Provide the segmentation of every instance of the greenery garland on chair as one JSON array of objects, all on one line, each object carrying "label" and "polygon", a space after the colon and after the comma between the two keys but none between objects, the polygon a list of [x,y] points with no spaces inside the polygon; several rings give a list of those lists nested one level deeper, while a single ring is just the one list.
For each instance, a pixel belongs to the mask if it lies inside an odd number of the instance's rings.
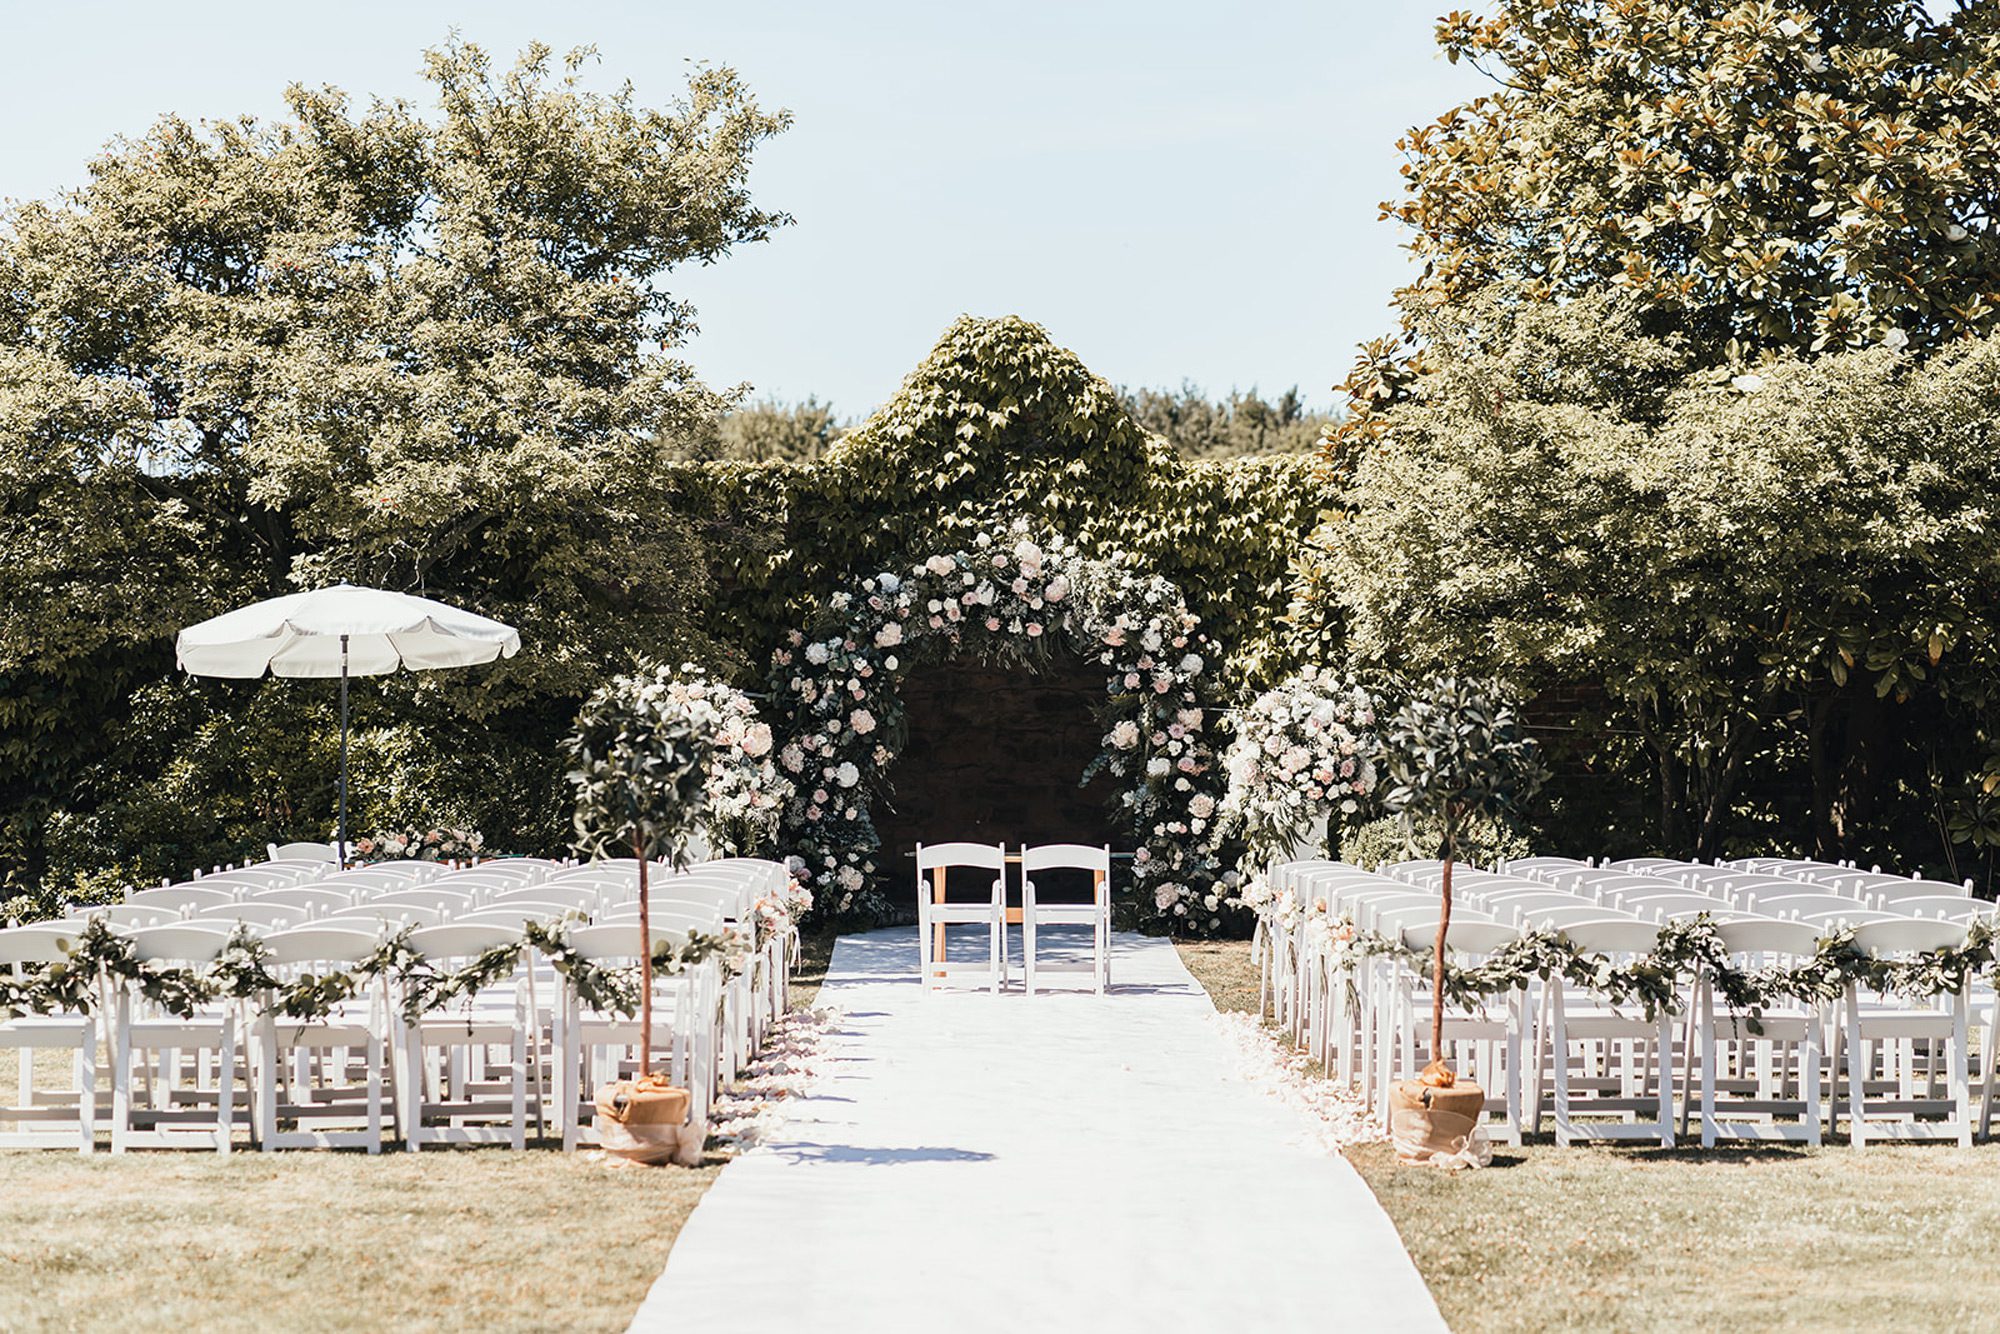
[{"label": "greenery garland on chair", "polygon": [[[1736,966],[1707,913],[1663,923],[1653,950],[1622,965],[1576,947],[1558,930],[1527,932],[1471,966],[1445,960],[1441,990],[1448,1004],[1467,1010],[1541,979],[1557,976],[1606,997],[1614,1006],[1638,1003],[1649,1017],[1680,1011],[1679,982],[1706,974],[1730,1011],[1745,1018],[1750,1031],[1759,1032],[1762,1012],[1787,1000],[1813,1005],[1840,999],[1850,982],[1877,993],[1920,999],[1964,992],[1971,979],[1983,973],[2000,974],[2000,936],[1993,919],[1974,920],[1962,945],[1923,952],[1909,959],[1882,959],[1858,948],[1853,927],[1839,926],[1820,939],[1814,956],[1795,965],[1746,970]],[[1349,973],[1367,956],[1393,956],[1422,973],[1434,972],[1433,950],[1415,950],[1382,935],[1358,930],[1344,915],[1327,934],[1341,944],[1329,953],[1337,970]],[[1266,910],[1285,924],[1295,924],[1305,914],[1281,899]]]}]

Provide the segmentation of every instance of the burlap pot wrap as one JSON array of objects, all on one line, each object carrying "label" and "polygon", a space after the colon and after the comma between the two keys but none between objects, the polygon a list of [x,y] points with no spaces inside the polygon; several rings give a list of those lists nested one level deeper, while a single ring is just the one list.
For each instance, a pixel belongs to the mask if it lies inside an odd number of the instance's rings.
[{"label": "burlap pot wrap", "polygon": [[690,1166],[701,1163],[707,1127],[690,1121],[691,1098],[688,1089],[672,1086],[663,1075],[652,1075],[640,1080],[615,1082],[599,1087],[594,1100],[599,1141],[606,1152],[636,1163],[659,1164],[671,1161]]},{"label": "burlap pot wrap", "polygon": [[1491,1163],[1491,1148],[1482,1122],[1485,1093],[1479,1086],[1463,1082],[1441,1089],[1414,1080],[1397,1082],[1390,1090],[1390,1131],[1392,1143],[1401,1162],[1449,1167],[1484,1167]]}]

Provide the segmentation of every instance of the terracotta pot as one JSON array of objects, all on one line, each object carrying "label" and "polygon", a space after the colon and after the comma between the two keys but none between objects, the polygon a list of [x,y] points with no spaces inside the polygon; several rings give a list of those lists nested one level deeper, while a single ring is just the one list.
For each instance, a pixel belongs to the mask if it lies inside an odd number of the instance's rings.
[{"label": "terracotta pot", "polygon": [[654,1075],[631,1081],[620,1081],[602,1086],[595,1095],[596,1125],[601,1146],[610,1154],[637,1163],[662,1164],[671,1161],[694,1166],[701,1161],[707,1128],[690,1120],[691,1100],[689,1090],[671,1085],[664,1076]]},{"label": "terracotta pot", "polygon": [[1401,1163],[1453,1167],[1487,1166],[1492,1155],[1483,1126],[1484,1090],[1475,1084],[1460,1081],[1448,1087],[1437,1087],[1414,1080],[1396,1082],[1390,1090],[1390,1136]]}]

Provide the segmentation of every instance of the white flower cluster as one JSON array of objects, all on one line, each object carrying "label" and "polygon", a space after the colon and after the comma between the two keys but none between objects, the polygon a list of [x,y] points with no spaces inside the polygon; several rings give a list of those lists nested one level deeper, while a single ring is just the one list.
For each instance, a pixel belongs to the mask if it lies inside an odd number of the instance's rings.
[{"label": "white flower cluster", "polygon": [[773,765],[774,736],[771,727],[761,719],[752,701],[741,691],[712,676],[695,664],[682,664],[677,670],[659,669],[658,684],[668,703],[686,709],[706,722],[717,738],[708,773],[709,803],[705,832],[714,855],[741,855],[770,845],[775,838],[781,813],[794,792],[792,782]]},{"label": "white flower cluster", "polygon": [[1104,769],[1123,780],[1122,810],[1138,842],[1134,879],[1161,916],[1214,924],[1228,894],[1216,892],[1218,868],[1206,837],[1222,795],[1199,692],[1207,642],[1172,584],[1135,571],[1124,558],[1091,561],[1063,538],[1035,539],[1023,523],[1001,533],[980,533],[964,549],[929,556],[903,573],[881,572],[828,599],[839,632],[813,639],[794,631],[774,656],[773,690],[788,701],[790,716],[777,764],[797,787],[786,813],[786,836],[816,878],[832,883],[820,906],[840,916],[880,916],[888,905],[870,885],[880,844],[869,813],[875,789],[895,753],[885,739],[899,735],[902,654],[927,641],[953,651],[971,638],[1000,637],[1003,650],[1024,659],[1057,646],[1094,657],[1107,672],[1105,749],[1085,779]]},{"label": "white flower cluster", "polygon": [[1355,813],[1377,784],[1373,762],[1376,707],[1366,692],[1331,672],[1313,668],[1292,677],[1256,699],[1238,718],[1237,735],[1223,759],[1229,782],[1220,815],[1225,829],[1240,832],[1254,862],[1285,853],[1310,834],[1321,817]]}]

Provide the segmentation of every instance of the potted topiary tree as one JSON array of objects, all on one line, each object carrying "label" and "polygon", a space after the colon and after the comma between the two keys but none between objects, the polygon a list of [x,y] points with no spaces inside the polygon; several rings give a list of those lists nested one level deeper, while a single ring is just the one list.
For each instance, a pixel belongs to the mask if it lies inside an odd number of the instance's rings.
[{"label": "potted topiary tree", "polygon": [[640,950],[640,1047],[638,1080],[615,1082],[596,1092],[601,1138],[608,1150],[635,1161],[699,1160],[701,1128],[689,1126],[689,1091],[675,1088],[651,1070],[653,968],[648,879],[649,861],[662,857],[682,866],[688,841],[701,826],[708,800],[707,773],[716,740],[712,715],[674,701],[671,674],[659,669],[615,678],[587,699],[566,746],[573,765],[568,776],[576,791],[576,847],[581,855],[593,857],[630,853],[637,861]]},{"label": "potted topiary tree", "polygon": [[1459,1085],[1443,1053],[1446,950],[1451,917],[1453,869],[1469,826],[1477,820],[1504,821],[1518,813],[1547,777],[1535,742],[1522,733],[1516,714],[1497,684],[1447,677],[1428,680],[1417,687],[1385,728],[1383,762],[1389,785],[1384,804],[1415,829],[1424,825],[1439,832],[1442,867],[1440,920],[1434,946],[1431,1061],[1417,1080],[1397,1084],[1391,1091],[1392,1127],[1402,1158],[1419,1161],[1457,1161],[1479,1119],[1485,1093],[1477,1085]]}]

